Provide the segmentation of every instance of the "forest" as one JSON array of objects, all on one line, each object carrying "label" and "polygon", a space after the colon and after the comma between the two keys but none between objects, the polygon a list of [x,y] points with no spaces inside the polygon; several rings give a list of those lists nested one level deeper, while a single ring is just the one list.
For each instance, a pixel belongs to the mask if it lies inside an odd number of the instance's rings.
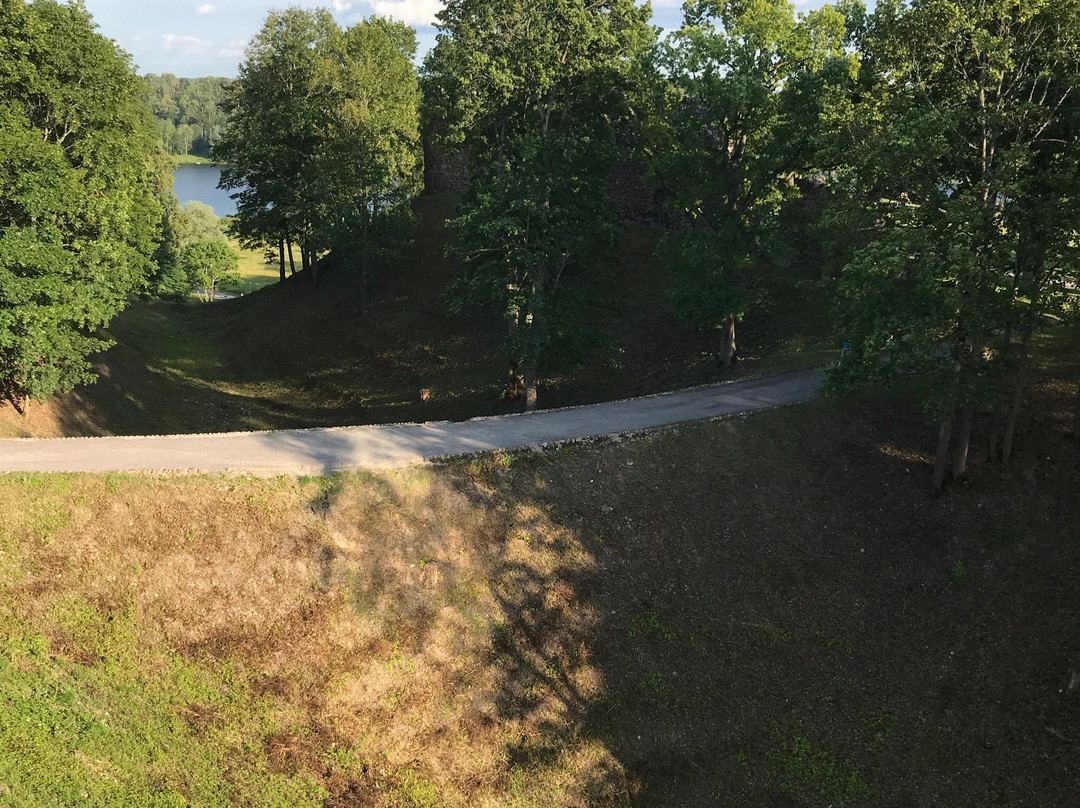
[{"label": "forest", "polygon": [[148,87],[148,101],[165,151],[171,155],[192,155],[209,159],[212,147],[220,140],[227,118],[221,106],[226,96],[230,79],[210,77],[193,78],[179,78],[171,74],[149,74],[144,77]]}]

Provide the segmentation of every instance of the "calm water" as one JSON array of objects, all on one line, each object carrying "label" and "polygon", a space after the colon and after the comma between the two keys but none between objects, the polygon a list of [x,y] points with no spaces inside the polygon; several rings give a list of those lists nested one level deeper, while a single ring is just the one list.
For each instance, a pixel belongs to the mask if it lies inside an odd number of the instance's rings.
[{"label": "calm water", "polygon": [[229,196],[229,192],[217,189],[217,184],[220,178],[221,168],[211,165],[178,165],[174,172],[174,190],[180,205],[190,201],[198,201],[210,205],[219,217],[234,215],[236,211],[236,204]]}]

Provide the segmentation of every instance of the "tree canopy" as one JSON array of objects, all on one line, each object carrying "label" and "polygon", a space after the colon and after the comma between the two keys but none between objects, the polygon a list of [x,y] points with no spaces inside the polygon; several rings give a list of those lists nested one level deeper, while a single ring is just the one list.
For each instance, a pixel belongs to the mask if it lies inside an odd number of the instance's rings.
[{"label": "tree canopy", "polygon": [[927,404],[941,426],[934,485],[943,483],[956,415],[960,423],[952,473],[964,474],[974,409],[984,404],[996,405],[991,448],[1009,454],[1032,331],[1064,313],[1066,284],[1075,279],[1078,212],[1076,130],[1080,101],[1074,93],[1080,73],[1080,3],[1036,0],[918,0],[909,6],[885,1],[869,21],[863,45],[866,65],[844,191],[849,203],[842,208],[847,229],[860,222],[871,238],[851,255],[836,283],[835,320],[853,349],[833,378],[836,388],[922,371],[934,378]]},{"label": "tree canopy", "polygon": [[684,321],[698,328],[723,328],[726,334],[721,364],[730,365],[735,349],[735,322],[742,317],[750,292],[739,282],[740,271],[756,252],[767,253],[784,239],[777,227],[779,207],[799,193],[793,177],[817,166],[829,120],[845,102],[844,90],[857,69],[857,58],[845,50],[846,17],[830,4],[798,17],[787,0],[692,0],[684,5],[685,23],[658,49],[653,112],[647,130],[646,146],[657,181],[666,189],[688,227],[669,236],[667,253],[678,278],[671,298]]},{"label": "tree canopy", "polygon": [[614,217],[606,196],[605,179],[616,157],[616,131],[633,116],[634,77],[656,34],[647,23],[649,11],[629,1],[544,0],[534,3],[451,0],[439,17],[440,37],[424,65],[425,116],[443,121],[445,140],[465,145],[473,162],[474,176],[459,217],[453,222],[461,270],[449,293],[452,307],[476,304],[491,308],[510,321],[510,333],[505,347],[515,377],[521,371],[527,409],[537,405],[537,374],[542,362],[574,359],[591,341],[586,304],[614,244]]},{"label": "tree canopy", "polygon": [[144,84],[132,71],[129,57],[96,31],[90,15],[81,4],[64,5],[46,0],[27,5],[6,3],[0,16],[0,142],[0,393],[21,406],[27,397],[39,399],[92,379],[87,356],[109,344],[98,332],[126,305],[129,294],[142,287],[160,237],[164,182],[157,159],[158,143],[144,97]]},{"label": "tree canopy", "polygon": [[167,72],[166,74],[149,74],[145,77],[150,106],[164,147],[169,154],[178,155],[190,154],[207,157],[222,135],[226,124],[226,114],[222,107],[231,83],[229,79],[217,77],[181,78]]},{"label": "tree canopy", "polygon": [[408,211],[407,201],[419,190],[418,88],[414,66],[415,34],[408,26],[373,17],[342,31],[328,12],[292,8],[270,14],[251,44],[224,106],[229,114],[227,128],[213,155],[228,166],[223,172],[222,187],[237,190],[236,234],[245,245],[299,245],[305,268],[315,253],[334,248],[363,259],[370,253],[383,225]]}]

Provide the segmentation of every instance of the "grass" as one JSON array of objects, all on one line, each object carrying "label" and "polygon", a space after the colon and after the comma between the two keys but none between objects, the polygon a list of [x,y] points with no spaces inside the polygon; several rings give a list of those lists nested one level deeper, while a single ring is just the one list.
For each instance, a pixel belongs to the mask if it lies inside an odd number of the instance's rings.
[{"label": "grass", "polygon": [[[243,286],[225,291],[245,293],[243,299],[189,307],[138,303],[118,317],[109,330],[118,345],[97,360],[101,382],[52,399],[25,419],[0,406],[0,435],[53,435],[157,433],[320,426],[468,418],[519,410],[521,403],[503,401],[506,367],[497,350],[505,334],[505,322],[483,314],[459,317],[448,314],[443,295],[455,268],[443,255],[450,236],[443,223],[455,208],[456,199],[446,195],[420,198],[415,241],[404,256],[374,271],[364,311],[356,273],[344,267],[324,272],[318,288],[302,273],[278,285],[277,267],[252,250],[242,257]],[[619,305],[594,312],[598,323],[611,336],[607,350],[579,369],[541,379],[541,405],[552,407],[578,405],[818,364],[837,353],[829,338],[823,291],[802,283],[819,277],[821,262],[810,253],[786,267],[759,265],[748,280],[756,298],[739,330],[740,360],[725,374],[716,369],[719,334],[680,327],[665,296],[672,280],[656,257],[658,232],[629,226],[622,233],[618,264],[610,281]],[[205,361],[180,364],[172,356],[176,339],[205,346]]]},{"label": "grass", "polygon": [[208,158],[189,154],[182,155],[169,155],[170,159],[177,165],[185,165],[189,164],[202,165],[214,164],[212,160]]},{"label": "grass", "polygon": [[279,269],[276,261],[266,262],[264,251],[244,248],[234,239],[230,238],[230,246],[239,255],[238,269],[242,279],[241,283],[236,285],[226,285],[221,288],[223,292],[239,296],[250,294],[278,282],[279,278]]},{"label": "grass", "polygon": [[934,433],[902,390],[777,410],[756,417],[682,426],[635,438],[483,457],[442,467],[321,479],[39,475],[0,477],[0,689],[0,789],[9,804],[492,806],[941,805],[1001,807],[1069,804],[1079,760],[1076,742],[1080,545],[1080,444],[1065,432],[1078,380],[1048,360],[1009,468],[977,464],[966,483],[933,500],[927,496]]}]

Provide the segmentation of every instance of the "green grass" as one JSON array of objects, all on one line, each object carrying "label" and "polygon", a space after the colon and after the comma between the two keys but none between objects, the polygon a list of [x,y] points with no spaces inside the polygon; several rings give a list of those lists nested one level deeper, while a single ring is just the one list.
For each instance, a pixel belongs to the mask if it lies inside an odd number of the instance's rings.
[{"label": "green grass", "polygon": [[[626,440],[484,456],[443,467],[298,479],[60,475],[0,476],[0,779],[5,805],[193,805],[610,806],[800,805],[810,807],[915,805],[930,793],[943,805],[1002,807],[1068,804],[1076,753],[1069,742],[1080,697],[1075,681],[1080,592],[1073,583],[1080,558],[1079,444],[1068,436],[1076,369],[1045,361],[1010,467],[976,464],[963,486],[928,497],[934,426],[923,422],[906,385],[839,401],[821,400],[744,419],[685,425]],[[977,418],[976,443],[989,428],[989,415]]]},{"label": "green grass", "polygon": [[177,165],[195,164],[198,165],[207,165],[212,164],[212,160],[208,158],[189,154],[185,154],[183,155],[169,155],[169,158]]},{"label": "green grass", "polygon": [[246,295],[278,282],[280,278],[279,267],[276,260],[272,262],[265,261],[265,251],[244,248],[234,239],[230,238],[230,245],[239,255],[238,267],[242,280],[240,284],[230,284],[222,286],[222,291],[234,295]]}]

